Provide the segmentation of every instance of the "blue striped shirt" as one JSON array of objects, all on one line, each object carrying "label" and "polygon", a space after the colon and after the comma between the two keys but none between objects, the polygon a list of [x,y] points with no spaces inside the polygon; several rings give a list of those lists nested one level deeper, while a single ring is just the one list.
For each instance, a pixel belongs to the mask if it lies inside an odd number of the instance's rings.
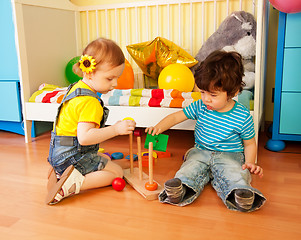
[{"label": "blue striped shirt", "polygon": [[186,116],[190,119],[196,120],[195,131],[194,133],[195,137],[195,146],[199,149],[205,149],[214,151],[233,152],[244,152],[243,140],[247,140],[252,139],[255,135],[254,125],[252,117],[248,109],[241,104],[237,102],[231,110],[227,112],[219,112],[207,109],[206,105],[200,100],[199,100],[192,103],[183,110]]}]

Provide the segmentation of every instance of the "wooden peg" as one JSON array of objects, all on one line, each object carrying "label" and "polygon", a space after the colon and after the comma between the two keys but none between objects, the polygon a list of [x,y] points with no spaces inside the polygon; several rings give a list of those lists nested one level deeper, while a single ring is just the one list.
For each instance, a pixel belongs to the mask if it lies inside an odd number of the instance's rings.
[{"label": "wooden peg", "polygon": [[[129,149],[130,165],[130,173],[133,174],[134,172],[133,161],[134,163],[133,156],[133,133],[130,133],[129,136]],[[130,117],[127,117],[122,120],[129,120],[134,121],[134,119]]]},{"label": "wooden peg", "polygon": [[138,162],[139,176],[139,180],[142,180],[143,175],[142,168],[142,160],[141,145],[141,137],[139,136],[137,136],[137,140],[138,154],[137,152],[138,158]]},{"label": "wooden peg", "polygon": [[149,142],[149,183],[148,181],[145,185],[145,188],[150,191],[154,191],[158,188],[158,184],[157,183],[153,181],[153,143],[151,142]]},{"label": "wooden peg", "polygon": [[151,174],[150,172],[151,177],[150,179],[153,184],[149,184],[149,176],[142,171],[142,164],[141,143],[141,130],[139,136],[137,131],[136,130],[136,135],[134,130],[134,135],[137,136],[138,154],[138,162],[139,168],[134,168],[132,171],[129,167],[129,169],[124,169],[124,177],[127,182],[139,193],[146,199],[149,200],[158,200],[158,196],[159,194],[163,189],[161,185],[157,183],[153,180],[153,145],[151,146],[149,156],[151,156]]},{"label": "wooden peg", "polygon": [[134,136],[137,136],[137,142],[138,154],[137,152],[138,158],[138,162],[139,176],[139,180],[142,180],[143,175],[142,170],[142,161],[141,146],[141,142],[142,130],[140,129],[135,129],[134,132]]},{"label": "wooden peg", "polygon": [[150,184],[153,184],[153,144],[154,143],[150,142],[149,147],[149,180]]},{"label": "wooden peg", "polygon": [[134,171],[133,168],[134,170],[133,165],[133,161],[134,163],[133,158],[133,133],[130,133],[129,136],[129,147],[130,163],[130,172],[132,175]]}]

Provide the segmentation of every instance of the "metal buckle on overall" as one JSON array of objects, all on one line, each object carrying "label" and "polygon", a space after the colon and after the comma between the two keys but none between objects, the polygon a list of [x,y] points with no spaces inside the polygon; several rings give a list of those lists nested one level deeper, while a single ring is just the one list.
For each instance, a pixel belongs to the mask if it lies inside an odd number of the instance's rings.
[{"label": "metal buckle on overall", "polygon": [[60,145],[63,146],[73,146],[74,144],[74,137],[70,136],[61,136],[59,137]]}]

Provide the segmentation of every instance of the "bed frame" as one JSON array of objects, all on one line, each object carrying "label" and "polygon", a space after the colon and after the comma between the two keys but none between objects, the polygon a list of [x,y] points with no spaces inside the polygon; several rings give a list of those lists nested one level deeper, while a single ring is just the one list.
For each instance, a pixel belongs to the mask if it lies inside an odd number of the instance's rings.
[{"label": "bed frame", "polygon": [[[158,36],[164,37],[174,42],[189,52],[192,56],[196,55],[202,44],[218,27],[225,17],[233,11],[242,10],[251,12],[257,17],[257,36],[255,73],[256,77],[255,84],[253,120],[255,124],[256,140],[263,116],[264,90],[268,17],[269,4],[267,0],[157,0],[79,7],[66,0],[12,0],[13,7],[19,65],[22,107],[26,142],[31,142],[31,121],[42,121],[53,122],[56,115],[58,104],[36,103],[28,102],[29,98],[38,88],[40,84],[47,83],[62,86],[68,85],[64,72],[67,62],[74,57],[80,55],[84,46],[95,38],[102,36],[115,40],[121,47],[134,68],[136,79],[136,87],[141,87],[141,73],[126,51],[126,45],[151,40]],[[174,108],[136,107],[109,106],[110,110],[110,115],[107,123],[110,125],[123,118],[130,116],[136,120],[138,128],[154,125],[166,115],[179,110]],[[192,130],[194,126],[194,121],[189,120],[175,126],[174,129]]]}]

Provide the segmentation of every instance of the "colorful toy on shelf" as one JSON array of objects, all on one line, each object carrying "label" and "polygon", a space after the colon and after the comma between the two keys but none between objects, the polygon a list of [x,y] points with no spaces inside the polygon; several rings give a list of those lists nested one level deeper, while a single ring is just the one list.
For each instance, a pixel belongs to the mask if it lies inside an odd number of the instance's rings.
[{"label": "colorful toy on shelf", "polygon": [[[135,130],[133,135],[137,136],[138,160],[138,168],[134,168],[133,165],[133,161],[130,161],[130,168],[124,170],[124,177],[129,184],[139,193],[148,200],[154,200],[158,199],[159,192],[160,193],[163,189],[163,188],[153,180],[153,152],[152,141],[149,145],[149,176],[142,171],[142,162],[141,143],[141,139],[142,131],[140,130]],[[132,144],[130,140],[130,152],[132,152]]]},{"label": "colorful toy on shelf", "polygon": [[301,12],[301,1],[299,0],[270,0],[270,3],[278,10],[285,13],[296,13]]},{"label": "colorful toy on shelf", "polygon": [[125,180],[122,178],[118,177],[114,179],[112,183],[112,187],[117,191],[122,191],[124,188],[126,184]]},{"label": "colorful toy on shelf", "polygon": [[80,60],[80,56],[78,56],[73,58],[67,63],[65,70],[65,74],[67,79],[69,83],[74,83],[80,80],[81,79],[83,78],[77,75],[77,74],[73,72],[73,65],[79,61]]},{"label": "colorful toy on shelf", "polygon": [[190,92],[194,89],[195,81],[194,76],[190,69],[184,65],[183,64],[175,63],[176,64],[171,64],[164,68],[161,72],[158,79],[158,85],[160,89],[175,89],[184,92]]},{"label": "colorful toy on shelf", "polygon": [[125,67],[123,72],[121,76],[118,78],[117,83],[116,89],[130,89],[134,88],[134,73],[133,69],[131,65],[127,59],[125,59]]}]

